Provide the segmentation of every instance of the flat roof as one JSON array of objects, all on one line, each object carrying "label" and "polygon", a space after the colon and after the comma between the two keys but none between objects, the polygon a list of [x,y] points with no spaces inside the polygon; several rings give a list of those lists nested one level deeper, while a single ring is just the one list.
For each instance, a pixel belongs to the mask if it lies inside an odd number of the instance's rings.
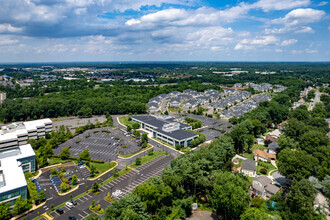
[{"label": "flat roof", "polygon": [[21,166],[21,163],[17,160],[20,159],[25,158],[30,156],[34,156],[35,154],[30,144],[26,144],[28,145],[24,145],[17,147],[15,155],[10,156],[0,159],[1,164],[0,169],[1,172],[2,170],[4,183],[6,184],[4,186],[0,187],[0,193],[4,193],[9,191],[12,190],[26,186],[27,186],[27,184],[23,170]]},{"label": "flat roof", "polygon": [[181,123],[177,122],[180,124],[180,129],[168,132],[162,130],[163,126],[166,124],[175,122],[174,118],[160,119],[154,116],[146,115],[140,115],[138,116],[132,116],[132,118],[143,122],[152,126],[156,128],[153,129],[159,133],[166,135],[177,140],[181,140],[195,137],[199,135],[185,130],[183,130],[183,128],[187,128],[191,126]]}]

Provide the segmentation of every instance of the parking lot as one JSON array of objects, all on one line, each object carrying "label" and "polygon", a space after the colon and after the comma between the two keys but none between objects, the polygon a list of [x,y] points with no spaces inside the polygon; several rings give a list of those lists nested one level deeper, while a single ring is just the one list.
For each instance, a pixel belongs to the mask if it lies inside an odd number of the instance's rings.
[{"label": "parking lot", "polygon": [[[230,132],[234,125],[231,124],[231,123],[212,118],[202,116],[198,115],[188,114],[184,114],[188,117],[194,118],[202,121],[202,127],[205,127],[201,129],[196,129],[196,131],[200,132],[206,135],[206,141],[213,140],[218,137],[220,137],[226,133],[226,132]],[[184,120],[184,116],[180,115],[181,116],[175,115],[183,120]]]},{"label": "parking lot", "polygon": [[61,125],[63,125],[71,130],[72,133],[75,133],[75,128],[77,127],[86,125],[89,122],[94,124],[97,122],[102,123],[107,120],[105,116],[93,116],[89,118],[67,117],[51,119],[53,120],[53,127],[54,129],[58,129]]},{"label": "parking lot", "polygon": [[116,128],[110,127],[105,128],[100,128],[89,130],[61,144],[54,150],[54,154],[59,155],[64,147],[70,147],[71,156],[75,157],[79,157],[79,155],[83,150],[87,148],[93,160],[102,160],[108,162],[110,162],[117,159],[118,153],[125,154],[129,154],[134,153],[140,150],[141,148],[133,137]]},{"label": "parking lot", "polygon": [[[47,202],[47,204],[43,206],[43,211],[48,211],[50,208],[51,200],[55,199],[59,197],[58,193],[60,189],[61,180],[56,176],[54,177],[50,177],[51,173],[50,169],[49,171],[46,172],[41,174],[38,179],[34,180],[35,184],[40,186],[40,189],[45,191],[46,197],[49,202]],[[66,171],[65,172],[65,177],[68,178],[72,177],[73,174],[77,175],[79,185],[84,185],[87,180],[89,176],[89,170],[84,166],[71,166],[69,167],[65,167]],[[59,172],[62,168],[56,168]]]},{"label": "parking lot", "polygon": [[89,193],[80,198],[76,200],[77,205],[72,208],[69,208],[66,206],[61,207],[65,213],[59,214],[54,210],[50,215],[56,219],[68,219],[69,216],[74,216],[78,219],[82,219],[86,217],[90,212],[89,207],[94,199],[96,204],[100,204],[104,209],[111,204],[103,199],[106,197],[109,192],[111,194],[119,189],[122,193],[115,198],[118,199],[127,194],[133,190],[139,185],[145,182],[149,178],[153,176],[159,176],[166,165],[169,165],[170,161],[175,157],[169,156],[165,156],[163,155],[147,163],[142,165],[134,170],[100,187],[100,194],[96,195],[92,193]]}]

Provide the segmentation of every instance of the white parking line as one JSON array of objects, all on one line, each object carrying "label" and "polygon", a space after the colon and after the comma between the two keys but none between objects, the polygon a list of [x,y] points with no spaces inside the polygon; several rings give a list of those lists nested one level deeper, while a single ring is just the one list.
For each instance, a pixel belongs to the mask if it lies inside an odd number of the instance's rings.
[{"label": "white parking line", "polygon": [[83,220],[84,216],[82,216],[82,215],[78,213],[78,214]]}]

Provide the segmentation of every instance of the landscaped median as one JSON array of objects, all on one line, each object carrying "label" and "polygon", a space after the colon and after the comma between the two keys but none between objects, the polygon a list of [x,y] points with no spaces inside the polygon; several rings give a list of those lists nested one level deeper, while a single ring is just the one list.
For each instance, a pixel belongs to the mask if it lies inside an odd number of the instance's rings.
[{"label": "landscaped median", "polygon": [[143,152],[151,149],[152,147],[149,143],[147,148],[143,148],[137,152],[136,153],[128,154],[122,155],[124,154],[118,154],[119,156],[117,157],[124,159],[126,159],[137,155]]},{"label": "landscaped median", "polygon": [[[94,166],[95,168],[95,174],[97,174],[96,177],[92,177],[91,180],[98,178],[113,168],[117,165],[117,163],[113,161],[109,163],[107,162],[94,162],[93,160],[89,162],[90,167]],[[76,164],[78,164],[77,158],[70,157],[69,159],[63,160],[60,158],[56,157],[53,157],[49,158],[49,164],[51,165],[55,164],[68,162],[71,161],[75,163]],[[88,161],[83,161],[84,163],[88,163]]]},{"label": "landscaped median", "polygon": [[127,126],[131,126],[129,127],[133,128],[135,124],[139,124],[135,122],[134,123],[131,119],[130,121],[130,116],[119,116],[118,119],[120,123],[121,124],[127,127]]},{"label": "landscaped median", "polygon": [[168,153],[163,151],[155,151],[151,154],[149,154],[144,156],[140,158],[141,163],[138,165],[134,162],[133,164],[129,165],[129,167],[134,169],[154,159],[162,155],[168,155]]}]

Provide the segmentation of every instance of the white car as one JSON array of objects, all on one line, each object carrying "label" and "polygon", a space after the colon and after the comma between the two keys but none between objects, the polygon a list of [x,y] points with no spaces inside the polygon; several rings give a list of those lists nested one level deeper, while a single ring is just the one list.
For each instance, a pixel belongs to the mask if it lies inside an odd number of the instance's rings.
[{"label": "white car", "polygon": [[121,195],[122,193],[122,191],[120,190],[116,190],[116,191],[112,193],[113,198],[114,197],[117,197]]},{"label": "white car", "polygon": [[75,206],[70,202],[66,202],[66,206],[69,208],[73,208]]}]

